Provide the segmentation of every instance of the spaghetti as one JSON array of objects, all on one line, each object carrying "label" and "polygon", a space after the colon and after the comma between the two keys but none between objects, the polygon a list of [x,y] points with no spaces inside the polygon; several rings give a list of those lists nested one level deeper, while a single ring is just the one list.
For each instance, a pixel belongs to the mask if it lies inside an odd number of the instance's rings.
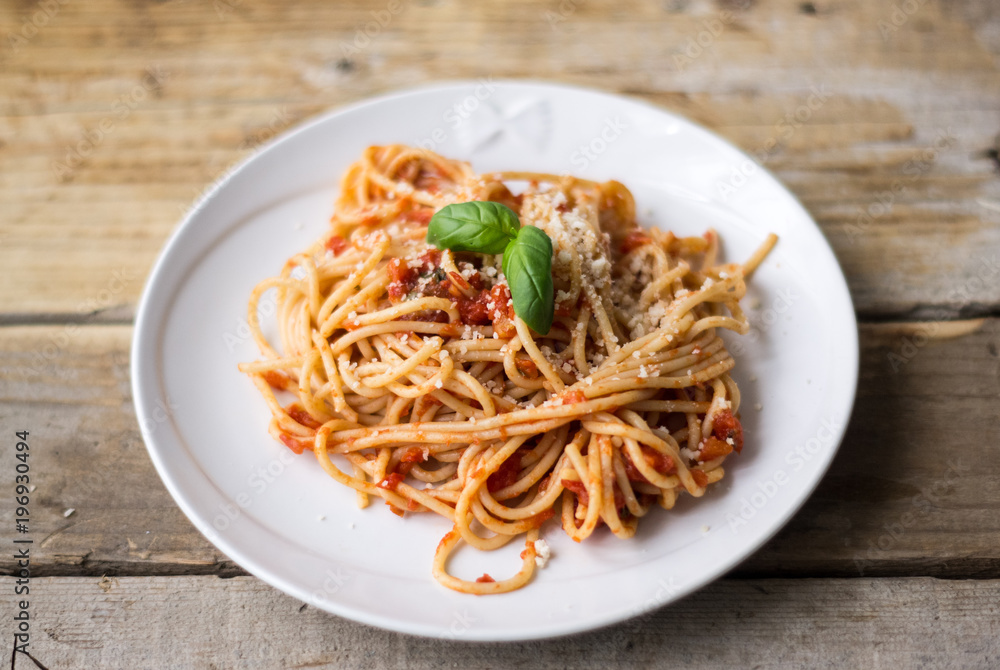
[{"label": "spaghetti", "polygon": [[[289,259],[279,275],[259,283],[249,299],[248,319],[263,359],[242,364],[271,409],[270,434],[298,454],[310,449],[331,478],[355,490],[359,506],[381,497],[395,514],[435,512],[455,524],[439,544],[431,570],[441,584],[464,593],[504,593],[524,586],[548,554],[538,532],[545,520],[557,515],[565,532],[578,542],[601,526],[626,539],[655,504],[670,510],[681,493],[699,497],[724,475],[723,461],[743,447],[739,390],[729,374],[735,363],[717,333],[721,327],[745,334],[750,326],[739,304],[746,280],[777,240],[772,234],[747,264],[718,264],[719,239],[713,230],[694,238],[637,227],[633,197],[622,184],[527,172],[476,175],[469,165],[420,149],[394,145],[369,148],[344,176],[329,231],[307,250]],[[425,243],[428,221],[442,206],[489,199],[510,206],[524,225],[540,227],[552,239],[556,318],[546,336],[534,332],[514,313],[499,256],[441,251]],[[489,551],[525,535],[521,569],[508,579],[462,579],[447,572],[448,558],[461,542]],[[280,345],[267,341],[258,323],[258,303],[271,290],[276,291]],[[517,196],[508,187],[515,182],[528,184]]]}]

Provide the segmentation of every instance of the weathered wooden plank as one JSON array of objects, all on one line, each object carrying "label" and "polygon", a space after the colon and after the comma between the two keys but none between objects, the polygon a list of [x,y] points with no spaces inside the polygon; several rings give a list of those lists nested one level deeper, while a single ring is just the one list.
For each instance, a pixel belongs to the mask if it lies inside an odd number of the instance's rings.
[{"label": "weathered wooden plank", "polygon": [[[36,546],[34,567],[43,573],[72,574],[122,570],[138,573],[174,572],[188,569],[199,572],[232,571],[232,567],[191,525],[160,482],[145,450],[131,402],[128,355],[130,326],[86,327],[72,325],[56,327],[25,327],[0,330],[4,353],[0,367],[0,414],[4,431],[30,430],[32,493],[30,530]],[[12,530],[14,508],[4,499],[0,516]],[[14,451],[4,448],[1,458],[6,472],[14,472]]]},{"label": "weathered wooden plank", "polygon": [[[469,644],[461,639],[476,627],[475,617],[459,617],[448,640],[432,640],[381,631],[318,611],[252,578],[178,577],[104,579],[55,577],[32,580],[30,604],[32,623],[29,652],[48,668],[117,667],[168,668],[438,668],[445,664],[466,668],[525,667],[555,668],[662,667],[736,668],[996,668],[1000,659],[1000,581],[912,579],[721,580],[679,602],[645,616],[595,632],[542,642],[499,644]],[[2,600],[5,613],[16,611],[11,589],[4,586]],[[17,668],[33,668],[30,658],[18,657]]]},{"label": "weathered wooden plank", "polygon": [[[1000,573],[1000,481],[994,475],[1000,468],[1000,426],[995,419],[1000,388],[1000,319],[983,321],[863,326],[861,379],[855,412],[843,447],[816,493],[783,532],[737,569],[742,576],[805,575],[916,575],[997,577]],[[26,428],[32,431],[34,492],[32,529],[37,545],[33,566],[37,574],[236,574],[241,572],[203,539],[178,510],[159,481],[143,448],[131,403],[126,355],[130,330],[128,326],[0,327],[0,423],[9,431]],[[0,498],[0,528],[14,528],[10,500]],[[0,472],[11,471],[13,452],[2,450]],[[7,555],[0,557],[0,569],[9,575],[15,564]]]},{"label": "weathered wooden plank", "polygon": [[[641,97],[688,115],[755,153],[783,179],[819,220],[845,267],[861,315],[930,318],[992,314],[999,311],[1000,185],[995,162],[1000,102],[1000,15],[986,3],[917,3],[915,11],[896,16],[893,2],[802,3],[797,0],[644,3],[637,1],[466,3],[395,3],[246,1],[127,3],[104,1],[60,4],[51,17],[35,2],[0,6],[0,35],[34,34],[2,45],[0,76],[0,238],[0,311],[8,324],[41,315],[98,314],[105,321],[129,319],[152,261],[181,214],[199,193],[262,140],[324,109],[421,82],[459,77],[530,77],[588,85]],[[808,106],[814,89],[822,92],[822,102]],[[104,120],[112,129],[96,136]]]},{"label": "weathered wooden plank", "polygon": [[825,478],[804,508],[781,533],[738,569],[739,573],[790,574],[883,574],[996,575],[1000,569],[1000,491],[992,474],[1000,465],[1000,428],[996,420],[1000,394],[1000,319],[981,322],[884,324],[861,326],[861,363],[857,400],[845,440]]}]

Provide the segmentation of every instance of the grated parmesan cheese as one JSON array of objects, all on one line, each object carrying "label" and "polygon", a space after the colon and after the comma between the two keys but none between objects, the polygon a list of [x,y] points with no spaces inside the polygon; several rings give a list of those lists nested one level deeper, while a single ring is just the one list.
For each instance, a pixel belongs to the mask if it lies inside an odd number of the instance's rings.
[{"label": "grated parmesan cheese", "polygon": [[536,554],[535,560],[536,564],[539,568],[544,568],[547,564],[551,557],[551,550],[545,539],[539,539],[534,542],[534,547]]}]

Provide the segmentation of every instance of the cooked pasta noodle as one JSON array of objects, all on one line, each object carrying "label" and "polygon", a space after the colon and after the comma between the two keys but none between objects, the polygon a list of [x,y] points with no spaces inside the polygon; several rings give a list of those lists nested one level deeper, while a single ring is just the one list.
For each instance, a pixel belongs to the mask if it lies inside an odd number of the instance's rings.
[{"label": "cooked pasta noodle", "polygon": [[[555,515],[570,538],[581,542],[603,525],[620,538],[632,537],[640,519],[655,506],[670,510],[682,492],[698,498],[724,475],[723,461],[743,447],[739,390],[729,374],[735,364],[717,331],[723,328],[746,334],[750,326],[738,302],[746,291],[745,280],[777,240],[770,235],[747,265],[718,263],[719,239],[713,230],[692,238],[637,226],[633,197],[622,184],[527,172],[476,175],[468,165],[421,149],[395,145],[369,148],[345,173],[329,231],[307,250],[290,258],[278,276],[259,283],[250,298],[247,317],[263,358],[239,367],[251,377],[271,410],[270,434],[297,453],[310,449],[331,478],[355,490],[360,507],[382,498],[396,514],[435,512],[454,523],[434,555],[432,575],[448,588],[475,594],[503,593],[524,586],[546,557],[538,529]],[[515,210],[523,225],[540,227],[552,239],[556,318],[546,336],[532,331],[514,312],[499,256],[436,250],[425,242],[428,222],[446,204],[493,199]],[[521,569],[509,578],[462,579],[447,572],[447,561],[459,542],[490,551],[524,535]],[[258,303],[267,291],[276,291],[279,343],[266,340],[258,321]],[[510,190],[515,182],[525,187],[517,196]]]}]

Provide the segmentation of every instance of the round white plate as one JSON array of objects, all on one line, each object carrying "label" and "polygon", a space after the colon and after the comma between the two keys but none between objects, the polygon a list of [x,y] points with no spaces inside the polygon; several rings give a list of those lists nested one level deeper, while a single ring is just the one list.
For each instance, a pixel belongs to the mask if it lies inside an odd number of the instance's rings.
[{"label": "round white plate", "polygon": [[[135,406],[150,455],[167,488],[193,523],[224,553],[257,577],[318,608],[379,627],[425,636],[473,640],[520,640],[578,632],[616,622],[671,602],[728,571],[774,534],[802,504],[826,470],[843,435],[854,397],[858,364],[856,321],[845,280],[826,240],[808,214],[777,181],[731,145],[683,118],[632,99],[560,85],[485,80],[433,86],[382,97],[330,113],[276,139],[221,181],[181,224],[156,264],[139,306],[132,353]],[[432,555],[449,522],[429,514],[400,519],[381,504],[358,510],[352,492],[327,477],[310,453],[297,457],[266,434],[269,413],[260,395],[236,365],[259,356],[244,323],[248,295],[257,282],[280,271],[286,258],[310,244],[327,226],[340,176],[368,145],[414,143],[471,163],[477,171],[524,169],[622,181],[635,193],[641,222],[695,235],[713,226],[722,236],[724,260],[743,261],[771,230],[782,238],[754,278],[745,303],[754,330],[747,337],[727,339],[738,363],[734,374],[742,390],[746,448],[726,462],[726,477],[698,501],[686,495],[670,513],[657,508],[641,521],[638,536],[626,542],[600,531],[581,545],[568,540],[555,521],[543,529],[554,556],[528,587],[506,595],[479,597],[449,591],[431,577]],[[508,575],[517,570],[521,541],[494,553],[460,550],[451,567],[459,576]]]}]

